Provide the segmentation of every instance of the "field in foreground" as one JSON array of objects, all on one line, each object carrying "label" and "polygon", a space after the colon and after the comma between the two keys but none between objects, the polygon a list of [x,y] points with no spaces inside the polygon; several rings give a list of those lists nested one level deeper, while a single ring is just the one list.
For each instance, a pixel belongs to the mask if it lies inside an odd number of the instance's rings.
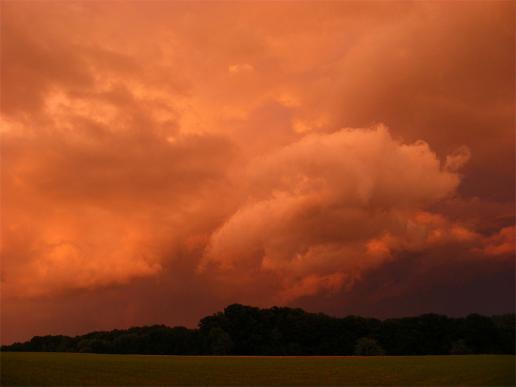
[{"label": "field in foreground", "polygon": [[177,356],[113,355],[62,353],[1,353],[1,386],[18,385],[34,386],[43,385],[126,385],[311,385],[454,385],[515,385],[515,357],[507,355],[433,356],[379,357],[199,357]]}]

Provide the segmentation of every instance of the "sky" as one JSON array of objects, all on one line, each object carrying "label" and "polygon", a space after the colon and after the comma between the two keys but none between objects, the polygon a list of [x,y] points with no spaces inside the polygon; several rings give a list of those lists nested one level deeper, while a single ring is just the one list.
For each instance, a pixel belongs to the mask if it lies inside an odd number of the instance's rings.
[{"label": "sky", "polygon": [[235,302],[263,307],[286,305],[339,316],[353,314],[385,318],[434,312],[452,315],[513,313],[515,306],[515,186],[514,90],[515,2],[114,2],[1,1],[1,143],[1,297],[1,342],[5,344],[44,334],[74,334],[149,324],[196,326],[198,319]]}]

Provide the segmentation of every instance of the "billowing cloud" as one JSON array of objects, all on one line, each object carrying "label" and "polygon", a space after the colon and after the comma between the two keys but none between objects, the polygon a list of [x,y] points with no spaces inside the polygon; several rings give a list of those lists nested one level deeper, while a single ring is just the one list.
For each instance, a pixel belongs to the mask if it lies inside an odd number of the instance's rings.
[{"label": "billowing cloud", "polygon": [[[168,3],[30,3],[4,1],[1,5],[1,252],[2,342],[49,332],[64,333],[145,323],[193,324],[198,317],[234,301],[263,305],[284,303],[321,311],[388,316],[383,303],[399,315],[428,311],[452,313],[512,311],[514,279],[504,274],[514,269],[514,6],[511,2],[441,3],[428,2],[264,4]],[[459,296],[446,304],[440,288]],[[426,309],[415,298],[428,300]],[[79,301],[85,312],[73,309]],[[59,314],[72,316],[64,322]]]},{"label": "billowing cloud", "polygon": [[[293,286],[299,288],[298,282],[309,282],[308,291],[317,291],[319,287],[312,285],[319,277],[321,282],[342,283],[346,277],[349,282],[363,270],[380,264],[391,254],[377,254],[381,250],[389,250],[388,245],[380,249],[380,238],[390,237],[425,244],[434,222],[417,213],[422,208],[452,195],[459,183],[459,176],[441,167],[439,160],[426,143],[403,144],[394,140],[386,128],[380,126],[374,129],[345,129],[328,134],[307,135],[302,139],[266,156],[257,159],[250,163],[246,178],[249,178],[247,200],[212,236],[201,267],[213,264],[223,269],[232,269],[238,272],[246,269],[278,272],[288,288],[284,290],[291,298],[299,294],[288,289]],[[450,235],[452,239],[462,237],[458,233]]]}]

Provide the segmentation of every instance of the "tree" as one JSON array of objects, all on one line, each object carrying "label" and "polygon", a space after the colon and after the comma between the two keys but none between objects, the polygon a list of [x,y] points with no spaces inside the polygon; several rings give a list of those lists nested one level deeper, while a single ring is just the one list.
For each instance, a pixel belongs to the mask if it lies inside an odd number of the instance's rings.
[{"label": "tree", "polygon": [[461,340],[454,341],[451,346],[449,353],[453,355],[457,355],[470,354],[472,353],[471,348],[466,344],[464,340],[460,339]]},{"label": "tree", "polygon": [[216,355],[226,355],[230,354],[232,350],[234,345],[232,340],[228,333],[218,327],[215,327],[210,330],[209,335],[209,339],[210,353]]},{"label": "tree", "polygon": [[142,352],[140,346],[141,340],[139,336],[135,333],[126,333],[118,336],[113,342],[113,347],[116,353],[129,354],[134,354]]},{"label": "tree", "polygon": [[360,356],[373,356],[382,355],[385,353],[382,347],[378,343],[375,339],[368,337],[363,337],[358,339],[355,345],[355,350],[354,354]]},{"label": "tree", "polygon": [[477,315],[471,315],[465,318],[451,318],[441,315],[427,314],[416,317],[380,320],[355,316],[339,318],[321,314],[310,313],[298,308],[276,307],[265,309],[236,304],[229,306],[223,311],[201,319],[197,330],[183,327],[172,328],[162,325],[136,327],[125,330],[99,331],[73,337],[59,335],[35,336],[29,341],[0,347],[2,351],[125,353],[183,355],[232,354],[237,355],[377,355],[385,353],[392,355],[426,355],[478,353],[498,353],[513,354],[515,350],[515,331],[516,319],[515,314],[489,317]]}]

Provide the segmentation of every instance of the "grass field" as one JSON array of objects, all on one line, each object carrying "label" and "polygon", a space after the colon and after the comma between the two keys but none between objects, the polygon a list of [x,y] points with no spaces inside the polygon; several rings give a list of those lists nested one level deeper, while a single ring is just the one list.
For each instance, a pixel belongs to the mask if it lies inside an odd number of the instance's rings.
[{"label": "grass field", "polygon": [[154,385],[296,385],[424,385],[430,386],[455,385],[515,385],[515,357],[491,355],[452,356],[362,357],[206,357],[80,354],[62,353],[1,353],[1,386],[18,385],[34,386],[43,385],[97,385],[137,385],[141,386]]}]

